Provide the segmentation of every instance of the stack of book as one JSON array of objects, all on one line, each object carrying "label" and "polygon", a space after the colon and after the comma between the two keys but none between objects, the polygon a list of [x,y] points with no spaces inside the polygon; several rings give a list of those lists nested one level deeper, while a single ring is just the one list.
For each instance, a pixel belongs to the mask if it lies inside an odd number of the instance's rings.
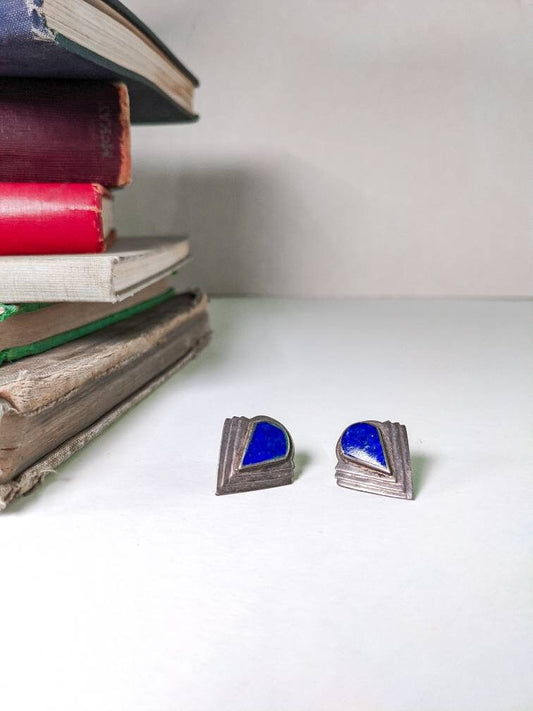
[{"label": "stack of book", "polygon": [[45,476],[173,374],[205,347],[210,335],[205,294],[199,291],[176,293],[168,278],[188,259],[189,247],[186,238],[126,238],[116,235],[112,214],[112,190],[126,187],[131,178],[130,122],[147,123],[195,121],[192,102],[197,80],[141,22],[116,0],[47,0],[43,3],[24,0],[2,0],[0,11],[0,265],[0,508],[33,488]]}]

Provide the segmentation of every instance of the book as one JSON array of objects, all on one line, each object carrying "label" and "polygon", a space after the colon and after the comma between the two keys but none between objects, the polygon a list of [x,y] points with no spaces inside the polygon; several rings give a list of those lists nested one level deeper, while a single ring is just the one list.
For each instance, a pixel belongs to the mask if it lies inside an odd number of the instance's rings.
[{"label": "book", "polygon": [[135,123],[194,121],[193,95],[199,81],[139,19],[117,0],[3,0],[0,4],[0,28],[1,72],[3,76],[114,80],[124,81],[129,89],[131,104],[131,119]]},{"label": "book", "polygon": [[51,467],[68,457],[148,393],[206,345],[210,336],[206,297],[199,291],[178,295],[154,308],[74,342],[28,359],[23,365],[11,364],[0,368],[0,507],[4,506],[15,496],[26,491],[41,479]]},{"label": "book", "polygon": [[116,421],[168,380],[192,360],[209,343],[209,336],[206,336],[170,367],[166,369],[113,408],[94,423],[67,440],[33,465],[29,467],[8,483],[0,484],[0,511],[4,509],[14,500],[29,493],[45,479],[48,475],[53,474],[58,467],[109,427]]},{"label": "book", "polygon": [[169,285],[167,279],[163,279],[122,302],[114,304],[84,302],[78,303],[0,305],[0,365],[6,362],[11,362],[37,354],[92,333],[152,307],[174,296],[174,291]]},{"label": "book", "polygon": [[87,183],[5,183],[0,183],[0,255],[22,255],[91,253],[104,251],[115,237],[113,223],[110,193],[100,185]]},{"label": "book", "polygon": [[119,238],[107,252],[92,254],[22,256],[0,256],[0,303],[61,302],[83,302],[90,301],[115,303],[126,299],[153,283],[171,274],[186,261],[189,255],[189,244],[187,239],[182,237],[163,237],[159,238]]},{"label": "book", "polygon": [[127,87],[121,83],[86,81],[0,78],[0,182],[59,182],[98,183],[109,188],[125,186],[131,179],[131,164],[129,102]]}]

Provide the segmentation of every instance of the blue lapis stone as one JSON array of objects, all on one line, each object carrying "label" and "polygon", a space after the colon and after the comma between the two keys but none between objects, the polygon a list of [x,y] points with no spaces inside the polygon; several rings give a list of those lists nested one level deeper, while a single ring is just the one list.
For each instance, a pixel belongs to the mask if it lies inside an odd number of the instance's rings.
[{"label": "blue lapis stone", "polygon": [[361,422],[350,425],[343,433],[341,439],[341,447],[342,451],[347,457],[378,468],[388,470],[387,460],[379,432],[378,428],[374,425],[367,422]]},{"label": "blue lapis stone", "polygon": [[288,454],[289,448],[289,442],[286,432],[280,427],[270,422],[264,421],[259,421],[255,425],[245,452],[241,466],[244,467],[274,460],[278,460],[283,458]]}]

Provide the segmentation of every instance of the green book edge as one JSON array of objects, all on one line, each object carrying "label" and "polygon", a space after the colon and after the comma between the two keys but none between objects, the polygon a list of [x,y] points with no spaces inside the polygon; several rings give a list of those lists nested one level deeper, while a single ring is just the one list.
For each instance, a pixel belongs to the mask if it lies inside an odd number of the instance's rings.
[{"label": "green book edge", "polygon": [[32,312],[51,305],[50,303],[26,303],[24,304],[0,304],[0,323],[17,314]]},{"label": "green book edge", "polygon": [[[174,289],[170,288],[161,294],[118,312],[68,331],[60,333],[30,344],[10,348],[0,351],[0,365],[8,362],[12,362],[23,358],[41,353],[92,333],[142,312],[165,301],[174,296]],[[11,309],[10,314],[3,313],[0,317],[0,322],[17,313],[32,311],[45,307],[50,304],[27,304],[23,305],[1,305],[5,309]]]}]

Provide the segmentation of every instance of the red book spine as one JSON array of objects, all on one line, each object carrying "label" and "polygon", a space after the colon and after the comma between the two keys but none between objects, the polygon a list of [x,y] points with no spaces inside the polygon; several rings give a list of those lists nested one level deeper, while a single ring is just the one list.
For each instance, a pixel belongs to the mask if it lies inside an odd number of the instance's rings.
[{"label": "red book spine", "polygon": [[0,183],[0,255],[25,255],[91,253],[104,251],[114,236],[114,232],[110,226],[106,227],[110,194],[101,185],[76,183],[57,184],[53,183]]},{"label": "red book spine", "polygon": [[97,183],[110,187],[121,187],[131,181],[130,123],[128,90],[124,84],[93,81],[8,78],[0,78],[0,182],[74,182]]}]

